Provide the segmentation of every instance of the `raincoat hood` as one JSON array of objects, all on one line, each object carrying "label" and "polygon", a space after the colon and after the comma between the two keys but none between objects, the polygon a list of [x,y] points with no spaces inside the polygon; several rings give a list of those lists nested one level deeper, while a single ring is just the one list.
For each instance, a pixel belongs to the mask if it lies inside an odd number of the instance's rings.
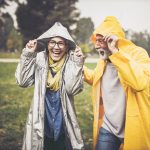
[{"label": "raincoat hood", "polygon": [[106,17],[102,23],[96,28],[91,37],[92,42],[95,43],[96,41],[96,35],[99,34],[104,35],[102,36],[111,35],[116,35],[118,38],[117,46],[119,50],[129,53],[134,50],[137,49],[137,46],[129,40],[128,41],[125,37],[125,34],[119,22],[116,17],[112,16],[107,16],[109,17]]},{"label": "raincoat hood", "polygon": [[74,50],[76,46],[75,42],[74,41],[68,31],[66,27],[63,26],[60,22],[56,22],[53,26],[40,36],[37,38],[38,43],[39,45],[37,46],[42,47],[47,46],[47,42],[48,42],[50,38],[56,37],[60,37],[63,38],[68,41],[69,46],[69,50]]},{"label": "raincoat hood", "polygon": [[[92,37],[92,41],[95,43],[96,38],[96,34],[100,34],[104,36],[109,35],[116,35],[119,39],[117,43],[118,52],[114,53],[108,57],[118,71],[118,77],[126,95],[126,110],[125,127],[124,146],[123,150],[150,150],[150,139],[149,141],[150,133],[150,121],[149,117],[150,113],[150,91],[147,89],[150,89],[150,60],[148,55],[146,51],[142,48],[136,45],[129,40],[125,39],[125,35],[119,23],[115,17],[109,16],[111,17],[107,17],[93,33]],[[101,86],[101,81],[103,74],[105,70],[106,62],[103,60],[99,60],[96,68],[92,71],[84,67],[84,80],[92,86],[92,92],[93,112],[94,116],[93,129],[93,150],[95,150],[98,136],[100,128],[103,122],[104,109],[102,101],[102,94],[100,90]]]},{"label": "raincoat hood", "polygon": [[120,39],[125,38],[125,34],[121,26],[116,17],[112,16],[109,16],[105,18],[103,22],[99,25],[93,33],[92,37],[91,37],[93,42],[95,42],[96,38],[96,35],[99,34],[104,35],[102,36],[111,35],[115,35]]}]

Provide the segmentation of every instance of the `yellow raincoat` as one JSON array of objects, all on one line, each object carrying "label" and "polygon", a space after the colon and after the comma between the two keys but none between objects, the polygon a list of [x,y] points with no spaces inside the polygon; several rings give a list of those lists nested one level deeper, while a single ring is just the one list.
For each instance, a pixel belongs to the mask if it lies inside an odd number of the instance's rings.
[{"label": "yellow raincoat", "polygon": [[[142,48],[137,46],[130,41],[125,39],[124,33],[119,23],[115,17],[109,15],[102,23],[94,32],[92,36],[92,41],[95,42],[96,34],[100,34],[104,36],[110,34],[118,36],[119,40],[117,45],[119,50],[117,53],[111,55],[109,58],[115,66],[118,71],[118,75],[121,83],[124,89],[126,96],[126,108],[125,131],[125,136],[123,150],[150,150],[150,60],[148,55],[146,51]],[[93,146],[94,150],[95,150],[96,143],[98,135],[99,129],[101,126],[103,114],[103,107],[100,90],[101,84],[101,79],[107,62],[100,59],[96,67],[93,71],[88,69],[89,68],[84,67],[84,73],[85,81],[91,85],[92,85],[92,98],[94,115],[93,132]]]}]

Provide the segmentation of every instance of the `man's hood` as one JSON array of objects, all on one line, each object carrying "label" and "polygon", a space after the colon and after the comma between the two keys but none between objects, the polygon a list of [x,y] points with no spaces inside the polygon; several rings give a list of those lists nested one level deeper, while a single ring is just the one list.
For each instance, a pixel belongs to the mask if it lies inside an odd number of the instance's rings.
[{"label": "man's hood", "polygon": [[69,33],[66,27],[63,26],[60,22],[56,22],[53,26],[40,36],[37,38],[38,43],[41,47],[43,45],[44,48],[44,45],[47,46],[47,42],[48,42],[50,38],[55,37],[61,37],[68,41],[69,45],[69,50],[74,50],[76,46],[76,45],[73,39]]},{"label": "man's hood", "polygon": [[[124,55],[126,55],[126,57],[129,57],[129,55],[137,54],[135,59],[139,59],[136,57],[138,57],[143,54],[144,55],[148,58],[145,58],[148,60],[145,60],[149,62],[150,60],[148,55],[144,49],[135,45],[132,41],[128,40],[125,38],[125,34],[120,24],[116,18],[117,17],[111,16],[109,16],[105,18],[103,22],[99,25],[93,33],[91,37],[92,40],[95,44],[96,40],[96,35],[99,34],[104,35],[102,36],[111,35],[116,35],[118,38],[119,39],[117,43],[117,46],[120,52],[123,52]],[[144,58],[143,55],[142,57]]]},{"label": "man's hood", "polygon": [[105,18],[103,22],[99,25],[93,33],[91,38],[94,43],[95,43],[97,33],[98,34],[100,34],[104,36],[109,35],[115,35],[120,39],[121,39],[125,38],[125,34],[121,26],[116,17],[112,16],[109,16]]},{"label": "man's hood", "polygon": [[125,34],[119,22],[116,17],[112,16],[109,16],[105,18],[103,22],[99,25],[93,33],[91,37],[91,39],[93,42],[94,44],[96,41],[96,35],[99,34],[104,35],[102,36],[111,35],[116,35],[118,38],[119,39],[117,43],[119,49],[123,51],[127,51],[129,53],[135,49],[136,49],[136,45],[129,40],[125,39]]}]

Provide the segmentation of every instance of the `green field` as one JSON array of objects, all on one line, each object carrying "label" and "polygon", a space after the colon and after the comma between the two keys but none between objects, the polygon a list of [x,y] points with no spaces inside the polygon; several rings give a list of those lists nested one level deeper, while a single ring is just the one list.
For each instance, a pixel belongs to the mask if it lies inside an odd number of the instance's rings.
[{"label": "green field", "polygon": [[0,58],[19,58],[20,57],[20,53],[18,51],[17,53],[11,52],[13,53],[7,52],[9,53],[4,52],[0,52]]},{"label": "green field", "polygon": [[[19,150],[21,149],[24,130],[27,115],[32,98],[33,92],[33,87],[29,88],[21,88],[18,86],[16,84],[14,75],[17,64],[15,63],[0,63],[0,150]],[[90,96],[91,91],[91,87],[85,83],[84,86],[84,91],[75,97],[75,104],[78,118],[82,132],[83,137],[85,142],[86,150],[91,150],[92,148],[92,126],[93,118],[92,113],[91,94]],[[85,64],[90,68],[94,68],[95,64]]]}]

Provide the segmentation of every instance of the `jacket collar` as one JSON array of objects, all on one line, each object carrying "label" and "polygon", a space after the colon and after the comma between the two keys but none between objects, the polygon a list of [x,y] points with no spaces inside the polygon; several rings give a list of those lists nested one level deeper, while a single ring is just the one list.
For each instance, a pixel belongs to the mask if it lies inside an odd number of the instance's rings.
[{"label": "jacket collar", "polygon": [[107,63],[107,62],[103,60],[99,60],[99,61],[96,67],[95,72],[95,76],[93,84],[95,85],[100,79],[102,77],[105,67]]}]

